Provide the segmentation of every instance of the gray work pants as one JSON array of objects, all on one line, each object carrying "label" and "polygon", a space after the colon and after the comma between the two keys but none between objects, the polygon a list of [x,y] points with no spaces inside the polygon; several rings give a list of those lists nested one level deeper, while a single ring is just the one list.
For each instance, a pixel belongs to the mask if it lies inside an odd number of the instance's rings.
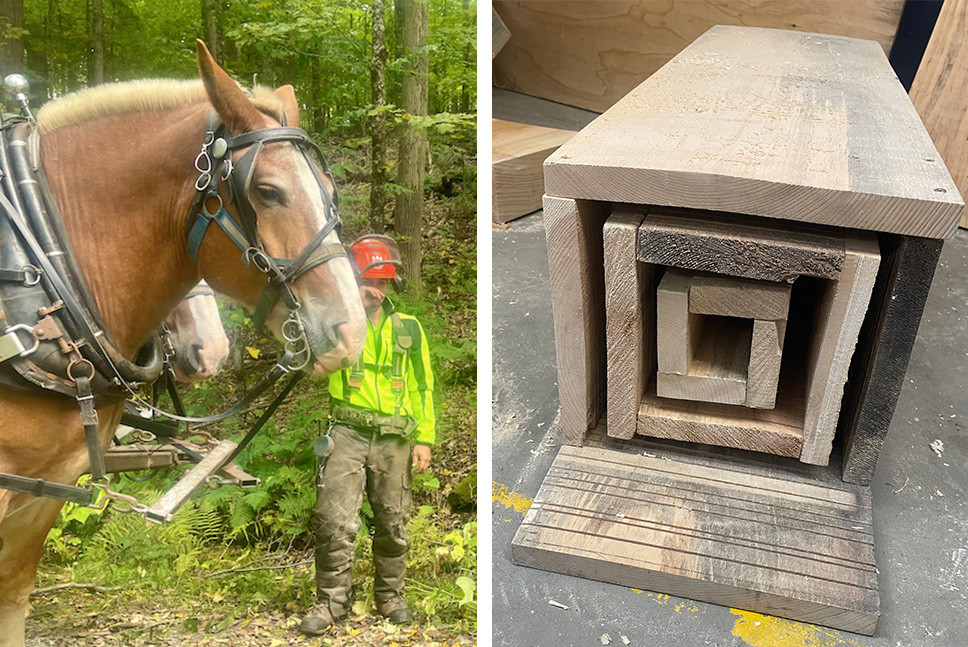
[{"label": "gray work pants", "polygon": [[412,480],[411,470],[412,460],[411,444],[408,438],[363,431],[337,424],[331,431],[336,446],[318,479],[315,513],[317,525],[316,564],[317,602],[327,604],[334,617],[340,617],[347,613],[348,598],[351,586],[354,555],[354,541],[361,523],[359,515],[364,488],[374,513],[373,557],[375,570],[374,594],[378,603],[402,594],[408,547],[406,530],[411,502]]}]

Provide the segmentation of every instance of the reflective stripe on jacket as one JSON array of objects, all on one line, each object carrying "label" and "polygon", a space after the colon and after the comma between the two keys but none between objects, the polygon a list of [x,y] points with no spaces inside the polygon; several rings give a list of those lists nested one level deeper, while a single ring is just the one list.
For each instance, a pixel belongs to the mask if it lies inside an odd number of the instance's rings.
[{"label": "reflective stripe on jacket", "polygon": [[[349,386],[350,367],[329,376],[329,393],[334,400],[340,400],[355,407],[373,410],[385,415],[392,415],[395,409],[397,397],[392,388],[393,335],[390,314],[395,312],[388,299],[385,303],[380,324],[374,328],[367,318],[367,335],[363,351],[364,375],[361,387],[353,388]],[[413,440],[419,444],[433,445],[435,441],[435,418],[433,402],[433,378],[426,335],[417,319],[409,315],[397,313],[412,340],[412,345],[407,354],[405,367],[406,387],[402,395],[402,413],[417,420],[417,427],[413,434]]]}]

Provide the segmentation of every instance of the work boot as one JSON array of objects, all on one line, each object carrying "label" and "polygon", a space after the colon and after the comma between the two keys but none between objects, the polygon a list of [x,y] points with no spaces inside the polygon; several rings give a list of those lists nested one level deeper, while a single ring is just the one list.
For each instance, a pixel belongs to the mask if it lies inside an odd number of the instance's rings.
[{"label": "work boot", "polygon": [[300,633],[311,636],[317,636],[321,635],[334,624],[334,619],[327,605],[325,604],[316,604],[307,611],[300,624],[299,629]]},{"label": "work boot", "polygon": [[391,623],[399,625],[408,624],[412,622],[412,613],[405,600],[402,596],[396,596],[388,600],[377,602],[377,609],[380,615],[388,619]]}]

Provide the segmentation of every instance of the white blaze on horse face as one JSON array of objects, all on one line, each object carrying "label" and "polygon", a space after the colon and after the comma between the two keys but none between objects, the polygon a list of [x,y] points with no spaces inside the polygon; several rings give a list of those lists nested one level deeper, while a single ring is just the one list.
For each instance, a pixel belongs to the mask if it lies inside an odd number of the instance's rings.
[{"label": "white blaze on horse face", "polygon": [[223,328],[216,300],[212,294],[191,294],[176,307],[166,320],[170,333],[169,338],[175,350],[175,356],[173,364],[176,379],[183,382],[197,381],[207,379],[215,375],[223,366],[229,354],[229,341]]},{"label": "white blaze on horse face", "polygon": [[[258,215],[259,234],[269,254],[278,258],[295,259],[312,239],[326,224],[326,209],[316,176],[317,170],[310,166],[300,151],[290,144],[277,143],[266,146],[256,165],[249,188],[249,198]],[[317,266],[293,282],[293,291],[301,306],[299,315],[306,327],[307,337],[315,360],[314,373],[321,375],[331,374],[353,363],[362,349],[366,334],[366,320],[352,268],[347,259],[339,257]],[[280,299],[268,317],[267,324],[278,334],[288,314],[284,302]],[[322,246],[341,244],[335,230],[324,239]]]}]

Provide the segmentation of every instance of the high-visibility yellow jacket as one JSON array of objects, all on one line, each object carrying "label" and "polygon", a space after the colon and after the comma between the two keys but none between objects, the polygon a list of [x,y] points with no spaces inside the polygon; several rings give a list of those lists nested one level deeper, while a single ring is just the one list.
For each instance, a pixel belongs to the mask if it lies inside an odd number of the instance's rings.
[{"label": "high-visibility yellow jacket", "polygon": [[[363,381],[359,387],[350,387],[350,367],[329,376],[329,392],[332,398],[354,407],[372,410],[384,415],[394,414],[398,396],[392,389],[392,358],[394,343],[391,316],[395,311],[388,298],[383,305],[383,312],[380,322],[375,328],[367,317],[367,335],[363,350]],[[417,426],[411,437],[418,444],[433,445],[435,441],[435,418],[433,402],[433,382],[427,338],[418,320],[410,315],[397,313],[412,342],[406,357],[403,373],[406,378],[406,386],[401,395],[401,413],[416,420]]]}]

